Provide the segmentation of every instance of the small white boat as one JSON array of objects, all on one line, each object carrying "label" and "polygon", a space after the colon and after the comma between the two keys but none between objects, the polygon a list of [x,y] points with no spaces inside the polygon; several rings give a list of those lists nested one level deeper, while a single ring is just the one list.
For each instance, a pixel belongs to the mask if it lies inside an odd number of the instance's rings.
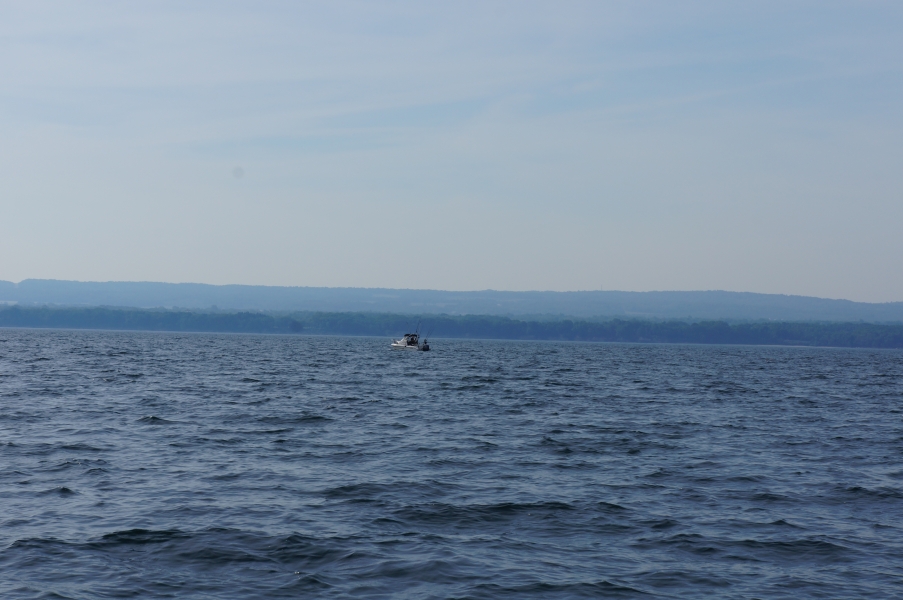
[{"label": "small white boat", "polygon": [[429,351],[430,347],[427,339],[425,338],[421,341],[418,333],[406,333],[401,339],[392,341],[391,347],[395,349],[410,350]]}]

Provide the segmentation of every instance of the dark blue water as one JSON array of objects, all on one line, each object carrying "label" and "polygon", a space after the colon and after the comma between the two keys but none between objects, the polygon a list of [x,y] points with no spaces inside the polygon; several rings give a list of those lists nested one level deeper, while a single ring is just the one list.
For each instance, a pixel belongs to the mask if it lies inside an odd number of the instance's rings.
[{"label": "dark blue water", "polygon": [[342,597],[465,598],[538,597],[903,598],[903,352],[792,348],[437,341],[431,353],[391,351],[386,339],[0,330],[0,597],[11,598],[197,597],[202,598]]}]

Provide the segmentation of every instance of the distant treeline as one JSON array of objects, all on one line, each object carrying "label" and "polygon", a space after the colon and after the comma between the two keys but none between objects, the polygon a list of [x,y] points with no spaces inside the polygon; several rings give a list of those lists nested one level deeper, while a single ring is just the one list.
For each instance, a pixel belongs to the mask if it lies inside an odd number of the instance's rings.
[{"label": "distant treeline", "polygon": [[466,315],[462,316],[436,315],[415,316],[379,313],[338,313],[314,312],[280,315],[252,312],[200,312],[153,309],[22,307],[14,306],[0,310],[0,327],[13,327],[208,332],[398,336],[413,330],[422,318],[421,333],[433,332],[434,337],[528,340],[549,340],[603,342],[790,345],[887,348],[903,348],[903,325],[896,324],[797,322],[771,322],[729,323],[721,321],[685,322],[681,321],[613,320],[602,322],[571,320],[547,321],[525,321],[495,316]]},{"label": "distant treeline", "polygon": [[216,312],[196,312],[172,310],[161,310],[123,309],[99,307],[83,308],[32,307],[24,308],[14,306],[0,310],[0,327],[126,330],[189,332],[272,333],[302,333],[303,327],[297,320],[284,316],[277,316],[253,312],[222,313]]}]

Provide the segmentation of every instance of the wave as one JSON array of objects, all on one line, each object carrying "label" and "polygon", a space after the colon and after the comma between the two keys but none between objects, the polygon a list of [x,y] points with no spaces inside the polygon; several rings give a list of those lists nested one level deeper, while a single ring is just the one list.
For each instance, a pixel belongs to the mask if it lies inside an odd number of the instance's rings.
[{"label": "wave", "polygon": [[401,521],[443,525],[448,524],[462,525],[506,521],[522,515],[538,516],[555,514],[574,510],[573,505],[562,502],[551,501],[547,502],[525,503],[507,502],[485,505],[468,505],[462,506],[443,503],[432,503],[401,508],[393,511],[393,515]]},{"label": "wave", "polygon": [[164,425],[173,424],[176,422],[162,418],[150,415],[138,419],[138,422],[151,425]]}]

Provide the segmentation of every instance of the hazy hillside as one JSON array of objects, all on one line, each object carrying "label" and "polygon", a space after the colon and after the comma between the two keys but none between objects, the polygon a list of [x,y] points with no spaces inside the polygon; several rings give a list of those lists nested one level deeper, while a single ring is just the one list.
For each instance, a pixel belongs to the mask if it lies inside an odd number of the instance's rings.
[{"label": "hazy hillside", "polygon": [[246,286],[238,285],[173,284],[146,282],[82,282],[32,279],[18,283],[0,282],[0,301],[24,304],[49,304],[87,306],[217,308],[228,310],[364,312],[417,314],[562,315],[578,317],[612,317],[676,319],[783,320],[903,322],[903,302],[875,304],[797,296],[711,291],[679,292],[628,292],[606,291],[564,292],[513,292],[491,291],[456,292],[428,290]]}]

